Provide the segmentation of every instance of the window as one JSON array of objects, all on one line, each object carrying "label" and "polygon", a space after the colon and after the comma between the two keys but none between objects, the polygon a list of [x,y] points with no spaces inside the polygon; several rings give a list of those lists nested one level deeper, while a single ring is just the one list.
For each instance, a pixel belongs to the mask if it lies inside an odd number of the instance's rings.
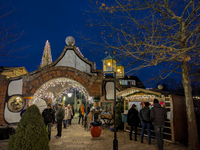
[{"label": "window", "polygon": [[12,96],[8,101],[8,109],[13,112],[17,112],[21,111],[24,107],[25,103],[25,100],[20,96]]},{"label": "window", "polygon": [[136,85],[136,81],[134,80],[119,80],[119,83],[122,85],[129,85],[133,86],[134,85],[135,86]]},{"label": "window", "polygon": [[135,80],[128,80],[128,85],[136,85],[136,84]]},{"label": "window", "polygon": [[119,80],[120,84],[123,85],[128,85],[127,82],[127,80]]}]

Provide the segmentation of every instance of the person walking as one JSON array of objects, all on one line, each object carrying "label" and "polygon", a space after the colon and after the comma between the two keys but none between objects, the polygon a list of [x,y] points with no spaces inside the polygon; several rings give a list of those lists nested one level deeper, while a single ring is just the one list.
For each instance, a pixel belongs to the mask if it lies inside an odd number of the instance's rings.
[{"label": "person walking", "polygon": [[80,108],[79,111],[79,120],[78,124],[80,124],[80,121],[82,117],[82,126],[83,124],[84,111],[84,104],[82,103]]},{"label": "person walking", "polygon": [[72,120],[75,114],[75,113],[74,109],[72,105],[70,105],[71,109],[73,114],[71,115],[70,126],[72,121]]},{"label": "person walking", "polygon": [[150,119],[153,125],[154,125],[155,135],[156,133],[156,138],[157,142],[158,150],[163,150],[163,130],[165,122],[165,120],[167,117],[167,113],[165,108],[161,107],[161,105],[160,105],[158,100],[156,99],[154,99],[154,107],[151,109],[150,114]]},{"label": "person walking", "polygon": [[73,114],[72,110],[70,106],[70,104],[68,104],[66,109],[65,116],[66,120],[67,118],[67,126],[68,128],[71,121],[71,117]]},{"label": "person walking", "polygon": [[63,107],[62,109],[62,104],[58,104],[58,109],[56,113],[57,127],[57,135],[54,137],[61,137],[62,127],[62,122],[64,118],[65,114]]},{"label": "person walking", "polygon": [[67,107],[66,106],[62,106],[65,108],[63,108],[65,113],[65,116],[63,120],[63,125],[66,130],[67,120]]},{"label": "person walking", "polygon": [[42,117],[44,118],[44,122],[47,129],[48,127],[48,132],[49,142],[51,138],[51,128],[53,125],[54,123],[55,125],[55,111],[51,108],[51,104],[48,104],[46,109],[44,109],[42,113]]},{"label": "person walking", "polygon": [[142,126],[141,139],[141,143],[143,143],[144,133],[146,127],[147,127],[148,139],[148,144],[151,145],[151,135],[150,130],[151,126],[150,117],[150,113],[149,102],[145,102],[145,107],[140,110],[140,116],[139,114],[141,121]]},{"label": "person walking", "polygon": [[140,120],[138,114],[138,110],[137,112],[136,106],[134,103],[128,112],[127,121],[129,126],[131,126],[130,133],[130,140],[132,140],[132,137],[133,125],[135,129],[135,141],[137,141],[137,128],[139,124]]}]

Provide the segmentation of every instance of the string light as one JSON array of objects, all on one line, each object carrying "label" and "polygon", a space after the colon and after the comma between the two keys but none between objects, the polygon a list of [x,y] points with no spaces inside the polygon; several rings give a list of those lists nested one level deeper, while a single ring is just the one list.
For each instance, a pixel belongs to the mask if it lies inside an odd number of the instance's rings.
[{"label": "string light", "polygon": [[155,96],[155,95],[137,95],[133,96],[127,97],[124,99],[128,100],[126,99],[151,99],[158,98],[160,98]]},{"label": "string light", "polygon": [[45,44],[45,45],[42,58],[41,62],[40,67],[43,67],[52,63],[52,58],[51,53],[50,42],[49,44],[48,39]]},{"label": "string light", "polygon": [[193,96],[194,99],[200,99],[200,97],[196,96]]},{"label": "string light", "polygon": [[[33,104],[34,104],[39,100],[45,100],[43,99],[48,98],[52,99],[53,104],[55,104],[58,102],[56,101],[58,97],[62,98],[62,95],[70,91],[70,90],[74,90],[78,91],[83,94],[86,100],[90,102],[88,103],[93,103],[92,99],[93,99],[88,93],[86,89],[79,83],[76,81],[66,78],[56,78],[58,79],[53,79],[49,81],[44,84],[37,90],[33,96]],[[53,92],[49,92],[47,91],[50,87],[54,87],[58,85],[61,85],[62,87],[66,87],[66,90],[62,91],[59,93],[57,94],[59,95],[57,98]]]}]

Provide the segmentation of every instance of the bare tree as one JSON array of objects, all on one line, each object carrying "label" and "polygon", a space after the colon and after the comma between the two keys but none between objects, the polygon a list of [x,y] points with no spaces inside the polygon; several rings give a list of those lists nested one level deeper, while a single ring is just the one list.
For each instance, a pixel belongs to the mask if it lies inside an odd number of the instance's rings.
[{"label": "bare tree", "polygon": [[23,31],[18,33],[14,33],[12,30],[14,29],[16,25],[8,25],[8,24],[5,20],[5,18],[9,16],[9,14],[13,13],[15,10],[14,6],[9,2],[5,4],[1,3],[0,6],[0,40],[0,62],[7,60],[10,58],[12,59],[17,58],[22,58],[19,56],[13,56],[12,54],[15,52],[23,50],[25,47],[18,49],[16,49],[14,44],[11,44],[16,41],[22,36],[23,32]]},{"label": "bare tree", "polygon": [[199,52],[200,44],[200,0],[179,0],[175,1],[165,0],[112,0],[101,2],[89,0],[95,9],[93,12],[100,16],[102,20],[97,20],[98,17],[88,20],[88,25],[92,27],[97,26],[102,29],[100,33],[103,41],[95,41],[94,37],[88,41],[91,43],[96,44],[106,47],[107,50],[112,49],[125,63],[129,67],[129,71],[127,73],[132,71],[151,66],[156,66],[159,64],[168,64],[168,73],[164,76],[168,76],[173,72],[180,73],[182,77],[182,82],[184,89],[186,104],[187,108],[188,128],[189,137],[188,146],[191,149],[198,149],[198,142],[197,128],[192,97],[192,91],[189,73],[191,66],[199,65],[200,51]]}]

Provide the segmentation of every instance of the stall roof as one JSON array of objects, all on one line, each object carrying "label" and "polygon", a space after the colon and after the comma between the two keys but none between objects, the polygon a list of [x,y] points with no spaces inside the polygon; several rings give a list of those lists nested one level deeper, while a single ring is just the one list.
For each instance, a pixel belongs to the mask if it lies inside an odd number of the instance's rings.
[{"label": "stall roof", "polygon": [[129,88],[117,93],[116,95],[119,97],[122,96],[126,96],[132,93],[138,92],[141,91],[145,93],[148,93],[158,95],[163,95],[159,92],[157,92],[145,89],[134,87],[130,87],[132,88]]}]

